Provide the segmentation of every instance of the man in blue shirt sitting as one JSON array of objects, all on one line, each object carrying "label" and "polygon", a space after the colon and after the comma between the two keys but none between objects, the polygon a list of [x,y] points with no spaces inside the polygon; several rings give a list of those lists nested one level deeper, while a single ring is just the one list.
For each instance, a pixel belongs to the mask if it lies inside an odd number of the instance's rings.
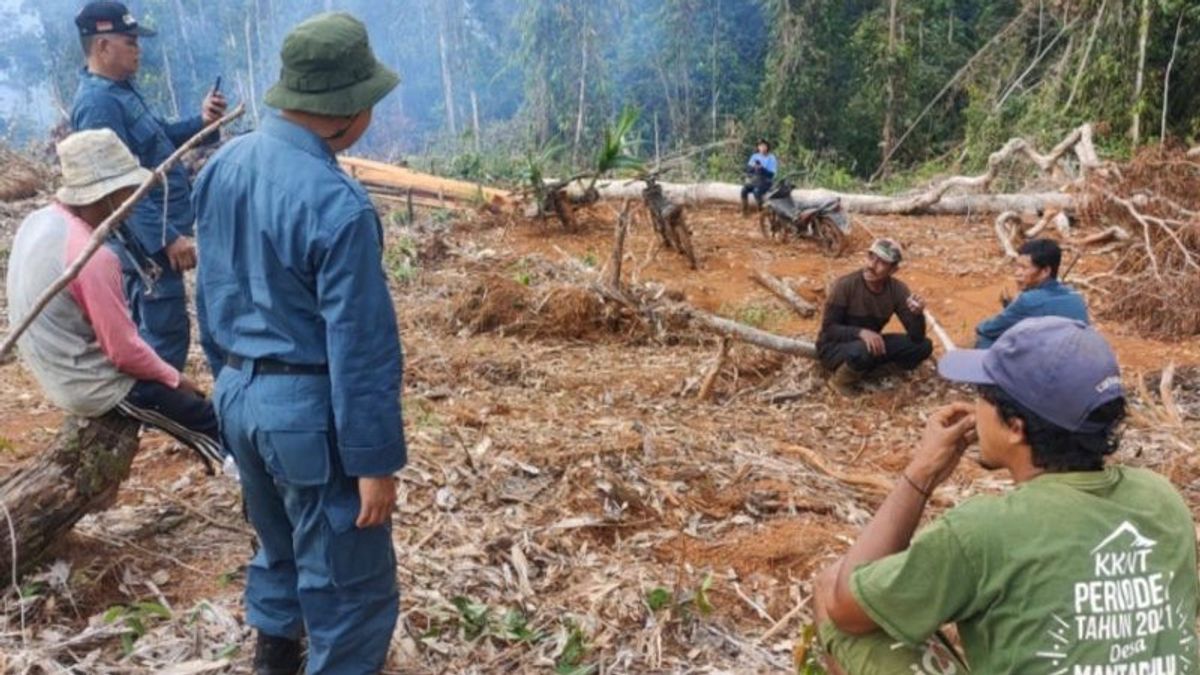
[{"label": "man in blue shirt sitting", "polygon": [[1022,320],[1033,317],[1059,316],[1088,323],[1089,319],[1085,302],[1082,296],[1072,288],[1059,282],[1057,278],[1061,260],[1061,247],[1052,239],[1034,239],[1021,245],[1014,272],[1015,281],[1021,293],[1011,302],[1005,301],[1005,307],[999,314],[983,321],[976,328],[976,348],[983,349],[989,347],[1006,331]]},{"label": "man in blue shirt sitting", "polygon": [[745,171],[748,178],[741,191],[742,215],[746,214],[748,210],[748,196],[753,192],[758,208],[762,207],[764,197],[770,190],[778,168],[776,156],[771,151],[770,143],[764,139],[760,139],[757,144],[756,151],[748,160]]},{"label": "man in blue shirt sitting", "polygon": [[383,669],[399,610],[391,525],[397,490],[394,474],[407,462],[401,411],[402,354],[396,318],[382,265],[382,223],[364,188],[339,168],[335,154],[357,143],[371,123],[373,106],[397,86],[400,77],[375,59],[363,24],[346,13],[325,13],[301,22],[284,40],[281,77],[263,99],[279,113],[265,117],[259,130],[232,140],[212,158],[196,179],[195,200],[201,256],[197,284],[197,312],[210,352],[224,356],[214,388],[223,439],[238,463],[248,516],[261,544],[246,573],[246,621],[258,631],[254,668],[257,675],[292,675],[299,670],[303,638],[307,636],[307,672],[313,675],[367,675]]}]

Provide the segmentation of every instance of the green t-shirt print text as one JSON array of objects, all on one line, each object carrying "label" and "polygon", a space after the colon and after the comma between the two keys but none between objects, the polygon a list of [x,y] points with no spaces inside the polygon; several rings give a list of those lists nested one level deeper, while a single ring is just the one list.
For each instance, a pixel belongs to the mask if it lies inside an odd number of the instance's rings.
[{"label": "green t-shirt print text", "polygon": [[1045,474],[1001,496],[976,497],[947,512],[917,535],[908,550],[856,569],[851,585],[861,605],[889,635],[910,644],[918,644],[944,623],[956,623],[973,673],[1046,673],[1052,675],[1144,675],[1200,673],[1195,635],[1197,580],[1195,531],[1190,512],[1168,481],[1147,470],[1112,466],[1100,472]]}]

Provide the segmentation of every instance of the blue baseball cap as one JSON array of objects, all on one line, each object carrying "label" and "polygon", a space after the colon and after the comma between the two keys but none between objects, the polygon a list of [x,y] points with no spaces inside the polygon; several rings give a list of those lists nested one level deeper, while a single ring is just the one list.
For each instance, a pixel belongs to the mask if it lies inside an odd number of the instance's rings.
[{"label": "blue baseball cap", "polygon": [[117,33],[149,37],[157,35],[156,31],[144,27],[139,24],[125,5],[119,2],[107,1],[93,1],[83,7],[75,19],[75,23],[81,36],[86,36]]},{"label": "blue baseball cap", "polygon": [[1060,317],[1041,317],[1023,320],[1007,331],[988,349],[951,350],[938,362],[938,371],[945,378],[953,381],[997,386],[1027,409],[1050,422],[1071,432],[1097,433],[1104,430],[1104,425],[1088,421],[1089,415],[1099,407],[1124,396],[1116,357],[1105,339],[1093,328],[1082,322]]}]

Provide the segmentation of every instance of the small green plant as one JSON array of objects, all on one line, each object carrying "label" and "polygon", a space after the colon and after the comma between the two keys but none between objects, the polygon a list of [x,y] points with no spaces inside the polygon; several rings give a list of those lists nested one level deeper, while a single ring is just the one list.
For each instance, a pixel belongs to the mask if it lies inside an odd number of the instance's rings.
[{"label": "small green plant", "polygon": [[567,619],[565,626],[567,633],[567,640],[555,664],[555,674],[560,675],[588,675],[596,670],[595,664],[584,664],[583,662],[589,651],[587,635],[581,627],[573,621]]},{"label": "small green plant", "polygon": [[542,631],[533,629],[529,624],[528,619],[522,612],[516,609],[510,609],[505,613],[500,626],[500,637],[509,642],[522,643],[535,643],[541,641],[545,636]]},{"label": "small green plant", "polygon": [[439,417],[428,400],[423,398],[410,397],[404,399],[403,404],[406,415],[418,429],[435,429],[441,427],[441,421]]},{"label": "small green plant", "polygon": [[594,268],[598,265],[599,261],[598,255],[593,251],[589,251],[580,258],[581,262],[586,266],[590,268]]},{"label": "small green plant", "polygon": [[694,598],[694,604],[701,614],[706,616],[712,613],[715,608],[709,597],[709,592],[713,583],[713,576],[710,571],[702,581],[695,593]]},{"label": "small green plant", "polygon": [[670,607],[674,601],[674,595],[669,589],[662,587],[657,587],[646,593],[646,605],[654,612]]},{"label": "small green plant", "polygon": [[[459,613],[452,619],[462,630],[462,636],[470,642],[483,638],[490,638],[511,644],[524,643],[536,643],[545,638],[545,634],[530,625],[528,617],[518,609],[508,609],[498,620],[493,608],[483,603],[477,602],[466,596],[456,596],[450,601]],[[423,637],[440,637],[443,633],[443,626],[435,623]]]},{"label": "small green plant", "polygon": [[217,580],[219,587],[224,588],[230,585],[243,576],[243,572],[241,568],[235,568],[221,572],[218,576]]},{"label": "small green plant", "polygon": [[685,621],[697,614],[704,616],[711,614],[715,609],[710,597],[710,591],[714,582],[714,577],[710,571],[694,591],[680,593],[676,590],[661,586],[653,588],[646,592],[644,601],[652,613],[664,612],[661,621]]},{"label": "small green plant", "polygon": [[803,630],[800,636],[796,641],[793,654],[796,675],[827,675],[827,671],[821,661],[819,651],[812,648],[816,641],[816,630],[814,624],[807,624]]},{"label": "small green plant", "polygon": [[431,218],[434,224],[439,225],[445,225],[454,221],[457,215],[452,209],[442,209],[434,209],[431,213]]},{"label": "small green plant", "polygon": [[407,235],[401,235],[390,245],[385,249],[384,258],[384,265],[392,279],[403,285],[411,283],[417,276],[419,271],[416,244],[413,238]]},{"label": "small green plant", "polygon": [[484,604],[474,602],[464,596],[455,596],[450,602],[459,610],[459,621],[466,639],[472,641],[486,634],[489,629],[491,608]]},{"label": "small green plant", "polygon": [[0,453],[6,454],[11,453],[16,449],[11,439],[0,435]]},{"label": "small green plant", "polygon": [[411,224],[408,217],[407,209],[401,208],[390,211],[389,218],[390,222],[393,226],[402,227]]},{"label": "small green plant", "polygon": [[779,309],[761,304],[752,303],[738,306],[721,306],[719,313],[732,318],[736,321],[757,328],[766,329],[777,324],[783,320],[786,315]]},{"label": "small green plant", "polygon": [[133,652],[134,643],[146,634],[149,621],[154,618],[171,619],[171,612],[162,605],[156,602],[137,602],[130,605],[117,605],[109,608],[104,614],[102,618],[105,624],[122,624],[126,630],[121,634],[121,641],[123,652],[127,655]]}]

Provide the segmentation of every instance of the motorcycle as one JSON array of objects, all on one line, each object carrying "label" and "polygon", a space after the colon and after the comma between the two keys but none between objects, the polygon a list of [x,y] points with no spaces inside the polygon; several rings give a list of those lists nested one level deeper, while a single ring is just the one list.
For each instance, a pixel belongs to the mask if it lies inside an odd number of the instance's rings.
[{"label": "motorcycle", "polygon": [[851,222],[840,204],[840,198],[831,198],[812,203],[798,202],[791,197],[794,187],[787,178],[779,181],[768,194],[760,219],[760,228],[765,238],[787,241],[791,237],[815,239],[826,256],[839,257],[848,245],[850,240]]}]

